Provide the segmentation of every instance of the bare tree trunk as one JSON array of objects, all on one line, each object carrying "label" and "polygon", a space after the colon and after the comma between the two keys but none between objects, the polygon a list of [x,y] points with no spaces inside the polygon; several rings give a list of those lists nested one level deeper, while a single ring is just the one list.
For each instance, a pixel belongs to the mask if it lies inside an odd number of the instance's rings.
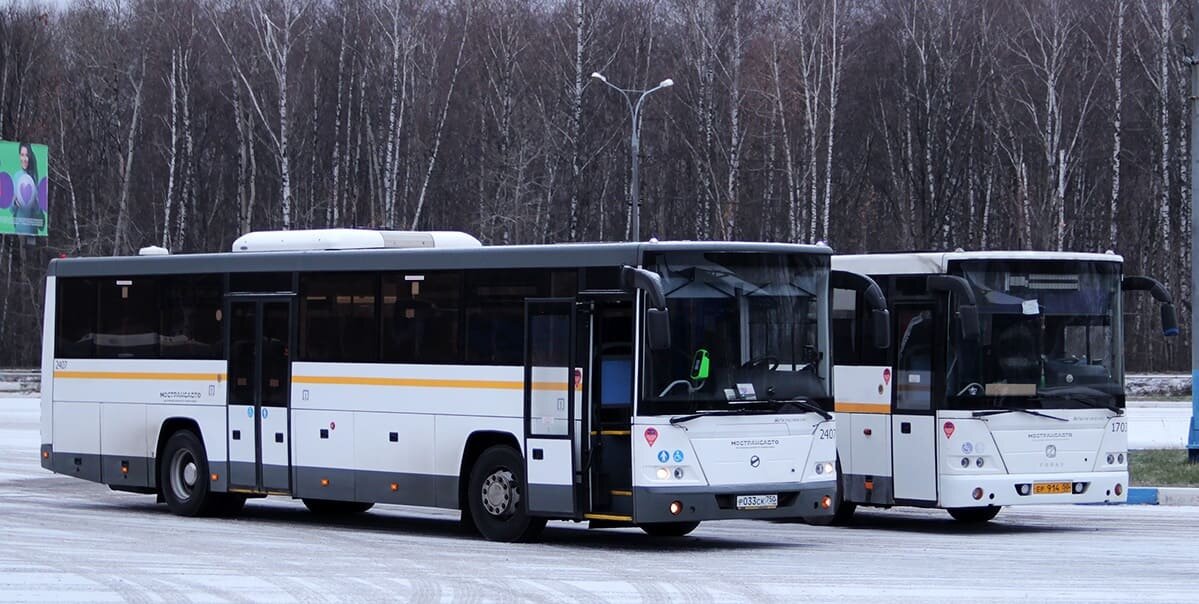
[{"label": "bare tree trunk", "polygon": [[463,52],[468,36],[473,7],[468,5],[464,19],[462,34],[452,70],[449,87],[434,136],[433,148],[418,197],[410,228],[416,231],[421,219],[429,184],[436,162],[440,148],[444,128],[450,104],[453,98],[457,81],[462,65]]},{"label": "bare tree trunk", "polygon": [[139,128],[143,98],[142,94],[145,74],[145,57],[140,61],[139,75],[135,78],[131,72],[127,74],[130,86],[134,93],[132,113],[128,126],[124,159],[121,166],[121,187],[119,197],[116,227],[114,236],[113,251],[114,256],[121,255],[125,249],[127,236],[128,210],[133,157],[135,148],[136,135]]},{"label": "bare tree trunk", "polygon": [[1117,15],[1114,68],[1114,80],[1113,84],[1114,100],[1112,124],[1113,130],[1111,172],[1110,223],[1109,245],[1111,249],[1118,249],[1119,229],[1121,142],[1123,91],[1123,55],[1124,21],[1126,6],[1126,0],[1116,0],[1116,11]]},{"label": "bare tree trunk", "polygon": [[831,55],[829,63],[829,84],[830,92],[829,96],[826,153],[826,159],[821,237],[825,239],[831,237],[829,232],[832,193],[831,184],[837,106],[842,66],[843,38],[839,21],[839,5],[838,0],[832,0]]},{"label": "bare tree trunk", "polygon": [[168,83],[168,97],[170,105],[169,132],[169,145],[167,151],[168,176],[164,207],[161,240],[163,247],[169,250],[172,248],[172,213],[175,194],[175,177],[177,157],[178,139],[178,49],[171,49],[171,70]]}]

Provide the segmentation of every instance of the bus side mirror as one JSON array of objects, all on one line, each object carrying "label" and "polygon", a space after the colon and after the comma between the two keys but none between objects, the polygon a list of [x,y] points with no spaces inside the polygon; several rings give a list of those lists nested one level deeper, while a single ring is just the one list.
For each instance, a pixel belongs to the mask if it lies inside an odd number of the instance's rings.
[{"label": "bus side mirror", "polygon": [[1153,298],[1162,303],[1161,314],[1163,335],[1169,337],[1179,335],[1179,330],[1171,295],[1159,281],[1150,277],[1142,276],[1124,276],[1121,285],[1122,291],[1148,291]]},{"label": "bus side mirror", "polygon": [[1171,303],[1166,303],[1161,306],[1161,316],[1163,335],[1169,337],[1178,336],[1180,332],[1176,317],[1175,306]]},{"label": "bus side mirror", "polygon": [[927,278],[926,285],[929,291],[941,291],[954,294],[956,298],[957,310],[962,328],[963,339],[971,340],[976,339],[980,332],[979,321],[975,296],[972,288],[968,281],[960,276],[946,275],[934,275]]},{"label": "bus side mirror", "polygon": [[670,348],[671,342],[669,310],[665,309],[649,308],[646,312],[646,344],[650,350],[665,350]]},{"label": "bus side mirror", "polygon": [[890,347],[890,317],[888,309],[876,309],[872,311],[872,321],[873,343],[874,347],[878,349],[886,349]]},{"label": "bus side mirror", "polygon": [[966,340],[974,340],[978,338],[979,334],[979,321],[977,307],[973,305],[960,305],[958,311],[962,332],[962,337]]}]

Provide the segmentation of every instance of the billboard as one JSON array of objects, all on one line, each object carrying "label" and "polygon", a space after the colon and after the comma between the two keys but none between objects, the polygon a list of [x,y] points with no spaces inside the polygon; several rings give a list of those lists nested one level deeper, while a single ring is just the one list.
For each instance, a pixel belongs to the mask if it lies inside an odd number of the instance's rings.
[{"label": "billboard", "polygon": [[48,204],[48,150],[46,145],[0,141],[0,235],[47,236],[49,219]]}]

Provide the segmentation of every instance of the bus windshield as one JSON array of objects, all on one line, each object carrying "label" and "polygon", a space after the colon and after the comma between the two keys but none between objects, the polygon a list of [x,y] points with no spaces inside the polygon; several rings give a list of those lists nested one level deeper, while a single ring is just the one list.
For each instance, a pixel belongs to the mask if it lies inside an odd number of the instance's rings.
[{"label": "bus windshield", "polygon": [[980,327],[977,339],[964,340],[954,318],[947,375],[947,407],[961,409],[1122,407],[1124,403],[1120,304],[1121,300],[1120,265],[1114,262],[1010,261],[961,261],[957,272],[971,284],[977,300]]},{"label": "bus windshield", "polygon": [[662,278],[670,313],[672,344],[669,349],[648,351],[639,414],[648,415],[731,409],[750,404],[761,404],[760,408],[789,409],[788,402],[831,410],[827,362],[828,289],[829,257],[815,254],[774,254],[739,252],[669,252],[647,255],[645,268],[656,271]]}]

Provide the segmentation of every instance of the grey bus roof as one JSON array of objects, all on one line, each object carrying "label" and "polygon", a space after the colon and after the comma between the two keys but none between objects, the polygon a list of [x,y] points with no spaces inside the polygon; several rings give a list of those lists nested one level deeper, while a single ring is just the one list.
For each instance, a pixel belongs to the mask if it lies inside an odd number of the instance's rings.
[{"label": "grey bus roof", "polygon": [[1068,261],[1107,262],[1123,263],[1123,258],[1117,254],[1102,253],[1020,251],[976,251],[972,252],[935,252],[838,255],[833,256],[832,265],[834,269],[850,270],[867,275],[930,274],[942,274],[947,272],[950,262],[972,260],[1017,261],[1047,260]]},{"label": "grey bus roof", "polygon": [[683,242],[553,244],[545,245],[491,246],[469,249],[391,249],[252,253],[248,252],[231,252],[171,255],[56,259],[51,261],[47,275],[69,277],[204,273],[406,270],[600,267],[638,264],[644,252],[691,251],[784,253],[802,253],[830,256],[833,250],[823,245],[745,242]]}]

